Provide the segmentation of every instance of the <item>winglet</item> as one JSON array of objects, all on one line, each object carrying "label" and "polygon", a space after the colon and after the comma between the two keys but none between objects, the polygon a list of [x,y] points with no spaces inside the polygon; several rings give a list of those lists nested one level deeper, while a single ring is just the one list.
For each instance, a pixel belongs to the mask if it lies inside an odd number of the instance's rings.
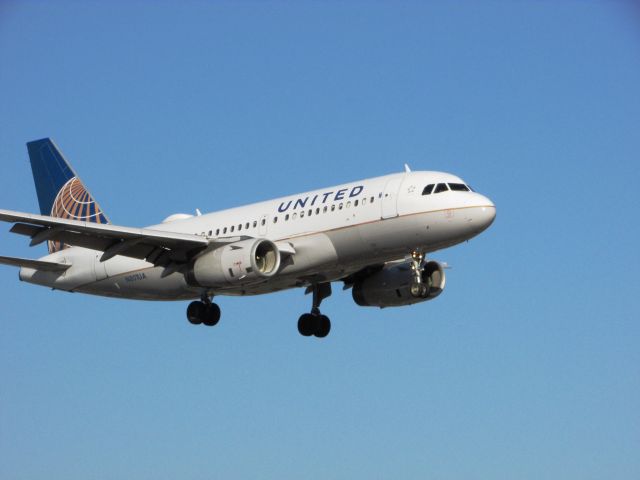
[{"label": "winglet", "polygon": [[405,162],[404,167],[406,173],[410,173],[411,171],[411,169],[407,163],[406,164]]}]

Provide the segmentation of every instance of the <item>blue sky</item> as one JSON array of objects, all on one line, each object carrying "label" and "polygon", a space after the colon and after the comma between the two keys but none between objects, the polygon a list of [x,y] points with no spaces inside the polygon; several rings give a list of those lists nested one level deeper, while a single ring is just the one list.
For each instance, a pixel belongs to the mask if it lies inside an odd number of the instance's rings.
[{"label": "blue sky", "polygon": [[[309,309],[310,299],[300,290],[253,298],[219,298],[224,317],[215,329],[190,327],[184,316],[186,304],[122,301],[55,292],[18,282],[16,269],[0,269],[0,477],[88,479],[238,478],[633,479],[640,478],[640,329],[637,189],[640,115],[640,11],[626,2],[139,2],[4,2],[0,8],[0,208],[38,212],[25,141],[52,136],[111,218],[116,224],[144,226],[177,212],[209,211],[400,170],[402,165],[456,173],[495,202],[499,212],[494,226],[473,241],[433,255],[452,264],[445,293],[435,301],[406,308],[378,310],[357,307],[338,284],[322,309],[334,320],[331,335],[323,341],[301,338],[295,327],[298,315]],[[5,228],[0,235],[1,254],[34,257],[45,254]]]}]

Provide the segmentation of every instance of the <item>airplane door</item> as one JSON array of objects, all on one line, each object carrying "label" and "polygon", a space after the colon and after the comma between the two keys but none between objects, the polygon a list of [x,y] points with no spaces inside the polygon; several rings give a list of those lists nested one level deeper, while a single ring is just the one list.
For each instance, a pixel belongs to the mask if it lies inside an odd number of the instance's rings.
[{"label": "airplane door", "polygon": [[398,216],[397,203],[400,186],[403,180],[403,177],[394,177],[387,182],[383,194],[381,204],[381,217],[382,219],[395,217]]},{"label": "airplane door", "polygon": [[259,224],[259,229],[258,231],[260,236],[265,236],[267,233],[268,217],[267,213],[261,217]]},{"label": "airplane door", "polygon": [[95,254],[94,263],[94,271],[97,282],[106,278],[107,278],[106,266],[106,262],[100,262],[100,257],[102,256],[102,252]]}]

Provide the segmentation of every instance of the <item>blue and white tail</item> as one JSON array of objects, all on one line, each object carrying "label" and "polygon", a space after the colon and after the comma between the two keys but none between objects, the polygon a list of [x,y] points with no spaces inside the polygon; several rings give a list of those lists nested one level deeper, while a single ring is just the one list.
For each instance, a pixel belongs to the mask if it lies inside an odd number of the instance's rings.
[{"label": "blue and white tail", "polygon": [[[110,223],[103,211],[51,139],[47,138],[26,143],[28,151],[41,213],[48,216],[104,224]],[[65,248],[65,244],[58,242],[48,242],[49,253]]]}]

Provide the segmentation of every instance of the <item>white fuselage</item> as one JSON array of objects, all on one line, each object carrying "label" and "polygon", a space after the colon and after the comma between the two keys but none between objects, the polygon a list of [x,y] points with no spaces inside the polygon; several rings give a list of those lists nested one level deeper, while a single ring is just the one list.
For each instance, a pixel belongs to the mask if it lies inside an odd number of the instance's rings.
[{"label": "white fuselage", "polygon": [[[350,183],[203,215],[175,220],[147,228],[161,231],[197,234],[212,240],[233,237],[265,238],[296,252],[283,262],[277,275],[263,282],[247,285],[228,285],[206,290],[208,294],[223,295],[259,294],[321,282],[339,280],[368,266],[401,259],[414,250],[429,253],[470,239],[488,227],[495,217],[495,207],[487,197],[471,191],[448,191],[423,195],[423,188],[431,183],[465,183],[456,176],[439,172],[404,172]],[[103,252],[77,247],[70,247],[47,256],[44,260],[73,265],[60,276],[23,267],[19,275],[22,280],[59,289],[115,297],[156,300],[180,300],[200,297],[206,291],[188,284],[183,273],[175,272],[167,275],[165,269],[148,262],[124,256],[116,256],[104,262],[99,261]]]}]

